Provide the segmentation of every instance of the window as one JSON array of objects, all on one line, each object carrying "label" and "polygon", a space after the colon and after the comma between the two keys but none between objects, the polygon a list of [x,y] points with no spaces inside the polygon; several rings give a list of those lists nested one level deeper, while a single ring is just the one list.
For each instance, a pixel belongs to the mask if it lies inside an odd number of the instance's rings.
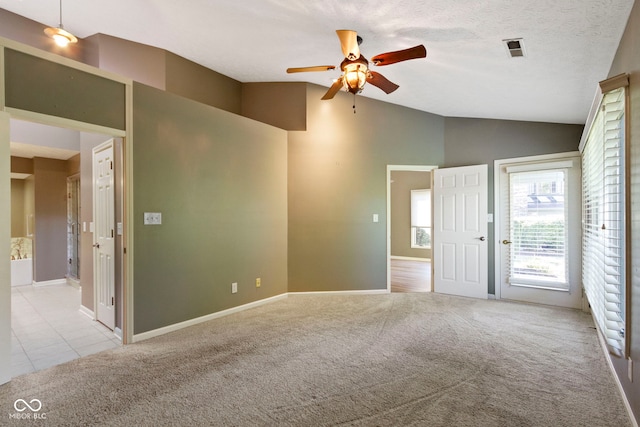
[{"label": "window", "polygon": [[568,207],[565,203],[565,193],[566,169],[550,169],[509,172],[510,209],[509,216],[509,234],[511,241],[508,260],[509,270],[509,283],[514,286],[524,286],[550,288],[569,290],[568,278],[567,229]]},{"label": "window", "polygon": [[626,260],[625,235],[626,225],[625,212],[626,208],[625,193],[625,124],[626,92],[625,86],[604,93],[601,103],[587,134],[586,142],[581,145],[583,168],[583,284],[595,321],[611,352],[618,355],[625,354],[625,324]]},{"label": "window", "polygon": [[417,248],[426,249],[431,248],[431,190],[427,189],[421,189],[417,190],[411,190],[411,248]]}]

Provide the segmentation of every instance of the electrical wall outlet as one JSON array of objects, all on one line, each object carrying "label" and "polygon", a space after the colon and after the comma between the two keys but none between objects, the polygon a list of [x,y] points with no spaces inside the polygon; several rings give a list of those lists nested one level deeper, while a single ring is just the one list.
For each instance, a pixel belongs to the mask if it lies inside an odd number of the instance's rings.
[{"label": "electrical wall outlet", "polygon": [[261,278],[256,278],[256,288],[259,288],[261,285]]},{"label": "electrical wall outlet", "polygon": [[238,286],[237,282],[233,282],[235,283],[232,283],[231,288],[231,292],[233,293],[237,293],[237,286]]}]

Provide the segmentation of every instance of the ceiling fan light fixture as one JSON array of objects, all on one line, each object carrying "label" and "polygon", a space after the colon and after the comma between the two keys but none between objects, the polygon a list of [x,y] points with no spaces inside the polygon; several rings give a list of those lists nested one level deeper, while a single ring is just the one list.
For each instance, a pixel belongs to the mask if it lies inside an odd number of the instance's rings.
[{"label": "ceiling fan light fixture", "polygon": [[355,94],[360,92],[363,88],[366,82],[366,76],[367,68],[362,66],[361,64],[352,64],[349,66],[345,67],[344,77],[343,79],[345,87],[347,91]]},{"label": "ceiling fan light fixture", "polygon": [[367,80],[368,71],[368,62],[362,55],[358,59],[354,60],[345,59],[341,65],[341,68],[343,72],[343,82],[345,90],[354,94],[361,92]]},{"label": "ceiling fan light fixture", "polygon": [[44,29],[45,34],[53,39],[57,45],[61,47],[65,47],[72,43],[77,43],[78,39],[72,34],[64,29],[62,22],[62,0],[60,0],[59,5],[59,27],[48,27]]}]

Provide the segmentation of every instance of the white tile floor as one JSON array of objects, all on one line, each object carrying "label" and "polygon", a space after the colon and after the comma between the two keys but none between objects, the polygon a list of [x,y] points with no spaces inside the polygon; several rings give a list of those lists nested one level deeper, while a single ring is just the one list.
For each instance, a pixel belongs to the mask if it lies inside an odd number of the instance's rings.
[{"label": "white tile floor", "polygon": [[35,287],[29,285],[12,287],[11,315],[12,375],[16,376],[37,371],[84,356],[120,346],[121,342],[112,331],[80,312],[81,291],[71,286],[61,285]]}]

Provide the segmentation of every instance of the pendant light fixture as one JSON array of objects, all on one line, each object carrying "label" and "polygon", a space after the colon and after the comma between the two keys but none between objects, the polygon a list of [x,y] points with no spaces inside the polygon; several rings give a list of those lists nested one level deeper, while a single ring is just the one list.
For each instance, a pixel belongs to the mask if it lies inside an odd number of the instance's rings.
[{"label": "pendant light fixture", "polygon": [[49,27],[44,30],[45,34],[53,39],[58,46],[62,47],[66,47],[71,43],[75,43],[78,41],[76,37],[68,31],[64,30],[62,22],[62,0],[59,0],[59,10],[60,16],[59,23],[59,27],[55,28],[53,27]]}]

